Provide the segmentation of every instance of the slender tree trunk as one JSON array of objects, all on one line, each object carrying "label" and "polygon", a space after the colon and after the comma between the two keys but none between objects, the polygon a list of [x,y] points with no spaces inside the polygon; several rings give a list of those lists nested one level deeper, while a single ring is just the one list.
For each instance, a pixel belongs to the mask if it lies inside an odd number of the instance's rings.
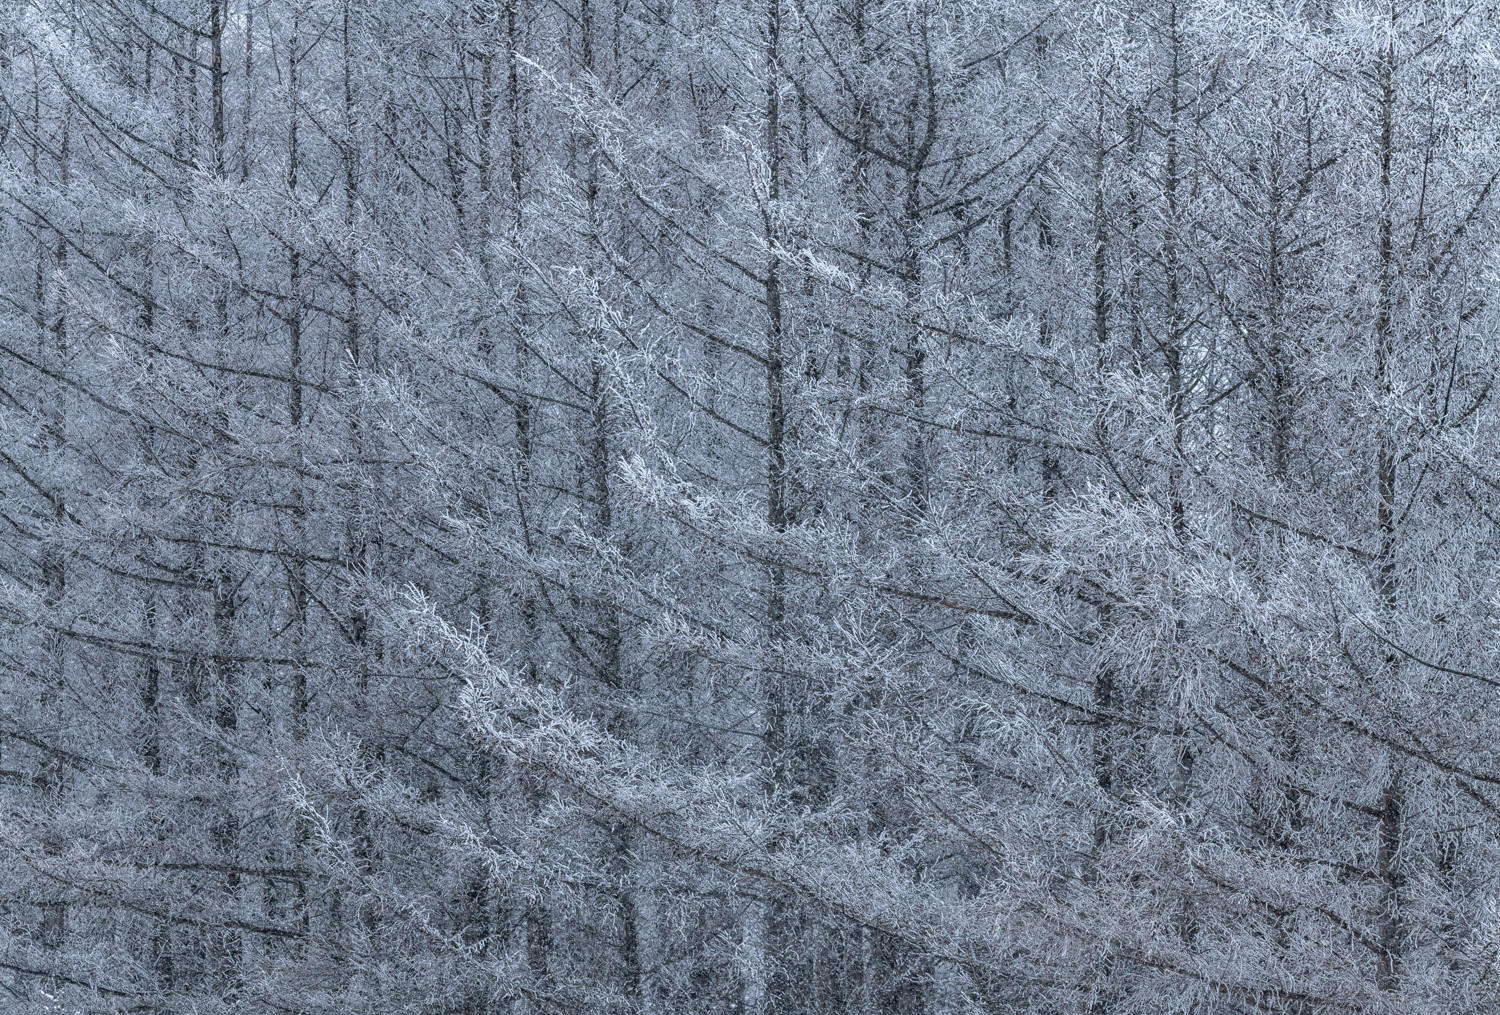
[{"label": "slender tree trunk", "polygon": [[[367,452],[367,428],[359,388],[362,374],[379,366],[379,351],[373,333],[367,335],[363,320],[360,240],[361,132],[363,124],[354,82],[357,7],[352,0],[341,0],[338,10],[339,63],[342,133],[337,145],[341,179],[344,244],[341,253],[345,417],[351,458],[361,460]],[[384,761],[386,748],[380,717],[381,689],[371,685],[372,664],[383,652],[371,633],[372,619],[366,600],[365,584],[378,566],[380,539],[378,523],[369,518],[361,499],[348,504],[344,530],[343,568],[351,587],[347,611],[351,661],[355,686],[354,705],[366,756],[377,765]],[[379,862],[373,817],[362,804],[353,813],[355,865],[360,876],[373,877]],[[381,943],[381,925],[374,905],[362,905],[360,924],[343,929],[352,942],[362,933],[369,947],[378,954]],[[363,496],[379,498],[385,495],[381,473],[369,473]],[[345,904],[335,895],[333,904],[341,914]]]},{"label": "slender tree trunk", "polygon": [[[1382,399],[1381,418],[1386,418],[1394,392],[1395,347],[1394,314],[1396,297],[1392,177],[1396,92],[1396,57],[1392,39],[1377,70],[1380,89],[1380,211],[1378,245],[1379,289],[1376,326],[1375,389]],[[1376,984],[1381,991],[1395,991],[1399,988],[1404,938],[1402,911],[1402,830],[1405,794],[1401,759],[1393,756],[1381,795],[1376,868],[1381,887]],[[1377,593],[1386,624],[1395,620],[1398,594],[1395,557],[1397,534],[1397,456],[1392,423],[1381,423],[1377,447]],[[1400,661],[1393,652],[1386,655],[1383,677],[1393,683],[1400,678]]]},{"label": "slender tree trunk", "polygon": [[[764,380],[766,403],[766,522],[774,533],[784,532],[787,526],[787,475],[783,295],[779,253],[783,148],[781,116],[782,60],[781,44],[782,16],[781,0],[767,0],[764,17],[765,102],[763,115],[766,187],[762,218],[768,254],[762,269],[765,322]],[[766,771],[769,794],[788,793],[793,800],[802,800],[792,730],[794,703],[780,647],[785,637],[787,578],[783,567],[771,565],[766,592],[765,734]],[[763,995],[747,999],[752,1009],[771,1015],[798,1010],[785,974],[794,969],[801,938],[800,917],[795,901],[781,899],[773,903],[765,917],[762,983],[751,985]]]},{"label": "slender tree trunk", "polygon": [[[515,297],[512,354],[518,393],[513,406],[513,422],[517,453],[516,496],[518,520],[528,551],[534,550],[530,516],[536,461],[535,434],[539,409],[529,396],[533,359],[527,344],[530,340],[529,297],[524,278],[518,278]],[[504,11],[506,66],[505,99],[507,133],[511,244],[521,246],[526,226],[526,124],[520,67],[522,41],[521,0],[506,0]],[[524,936],[524,952],[531,981],[539,985],[548,981],[553,948],[550,915],[540,901],[523,902],[521,923]],[[529,585],[521,592],[520,613],[525,643],[523,662],[527,684],[535,685],[541,677],[536,652],[541,636],[537,595]],[[523,775],[523,790],[530,812],[540,808],[545,787],[538,775]]]},{"label": "slender tree trunk", "polygon": [[[305,433],[306,415],[303,386],[304,358],[304,281],[301,249],[294,238],[288,249],[287,364],[288,371],[287,414],[294,449],[295,473],[291,480],[291,558],[288,564],[290,618],[289,623],[293,659],[290,722],[293,741],[300,744],[307,740],[309,695],[307,663],[309,590],[307,505],[303,477],[306,472]],[[295,215],[300,215],[299,177],[302,154],[300,144],[301,102],[300,74],[302,10],[299,3],[293,6],[287,63],[288,102],[286,191]],[[306,868],[310,831],[306,821],[294,816],[291,867]],[[300,878],[294,882],[293,901],[295,919],[304,933],[310,930],[311,920],[306,882]],[[250,69],[249,44],[247,40],[246,72]],[[247,32],[251,29],[247,10]]]},{"label": "slender tree trunk", "polygon": [[922,421],[927,407],[926,341],[920,320],[922,291],[922,175],[932,144],[935,110],[927,109],[927,136],[917,135],[919,95],[913,94],[907,117],[908,150],[911,156],[904,177],[901,229],[900,281],[909,316],[906,326],[905,347],[903,351],[905,394],[908,410],[916,419],[910,427],[905,459],[904,497],[915,525],[927,516],[930,504],[931,486],[929,454],[930,428]]},{"label": "slender tree trunk", "polygon": [[[1163,187],[1166,210],[1162,257],[1165,276],[1165,338],[1163,352],[1165,361],[1170,437],[1168,452],[1168,502],[1171,533],[1178,549],[1186,549],[1188,538],[1186,519],[1185,439],[1188,409],[1188,394],[1183,369],[1183,347],[1188,336],[1186,311],[1183,304],[1182,285],[1186,269],[1182,259],[1180,231],[1182,227],[1180,149],[1183,102],[1181,94],[1183,40],[1176,0],[1169,7],[1170,59],[1167,99],[1169,105],[1166,127]],[[1178,708],[1174,723],[1174,750],[1172,788],[1177,807],[1187,809],[1196,757]],[[1172,601],[1175,614],[1176,641],[1183,642],[1185,634],[1179,593],[1174,590]]]},{"label": "slender tree trunk", "polygon": [[[49,250],[39,251],[38,320],[44,327],[42,345],[50,345],[41,359],[66,367],[69,345],[66,281],[69,251],[64,235],[57,233]],[[53,529],[40,553],[44,604],[52,624],[64,626],[60,612],[67,590],[68,578],[66,562],[59,542],[68,517],[64,492],[54,488],[50,494],[50,522]],[[43,716],[59,730],[59,742],[66,743],[64,701],[67,672],[66,640],[58,633],[49,637],[49,685],[43,688],[41,699]],[[67,439],[67,388],[56,389],[43,426],[43,446],[50,455],[62,455]],[[41,920],[40,936],[43,946],[56,949],[64,943],[69,907],[60,901],[44,905]],[[38,780],[41,789],[59,801],[68,789],[69,771],[59,756],[46,758]],[[72,115],[64,114],[58,142],[57,167],[59,188],[66,194],[70,185]],[[48,288],[41,280],[43,262],[50,262],[52,300],[45,299]],[[63,844],[58,840],[48,841],[48,852],[59,852]]]},{"label": "slender tree trunk", "polygon": [[[211,585],[214,647],[211,663],[213,683],[213,720],[220,738],[226,743],[219,748],[219,772],[227,788],[233,785],[239,773],[231,745],[239,726],[240,676],[234,653],[241,584],[230,550],[220,550],[212,567]],[[228,0],[210,0],[208,29],[212,172],[216,182],[227,180],[227,158],[226,77],[224,42],[229,15]],[[238,859],[240,832],[239,804],[228,793],[213,832],[216,844],[226,864],[235,865]],[[213,303],[215,355],[227,366],[231,344],[227,284],[217,285]],[[215,463],[222,463],[229,453],[229,391],[221,392],[217,406],[209,412]],[[236,993],[241,985],[245,942],[238,931],[226,931],[226,989]],[[233,511],[229,497],[214,497],[210,506],[209,540],[233,529]],[[241,876],[233,869],[224,875],[227,896],[237,900],[241,893]]]},{"label": "slender tree trunk", "polygon": [[[254,83],[253,73],[255,46],[254,0],[246,0],[242,22],[244,33],[243,67],[244,93],[241,107],[239,149],[240,183],[248,182],[250,175],[250,157],[249,140],[253,131]],[[299,59],[294,47],[289,53],[288,62]],[[295,38],[297,32],[295,26],[292,33]],[[294,12],[295,19],[299,12]]]},{"label": "slender tree trunk", "polygon": [[[1111,351],[1110,324],[1114,294],[1109,277],[1109,220],[1107,216],[1105,181],[1106,162],[1105,87],[1102,80],[1098,86],[1093,160],[1092,313],[1093,336],[1095,347],[1095,383],[1102,405],[1107,404],[1104,394]],[[1091,702],[1094,710],[1092,754],[1093,774],[1101,800],[1094,818],[1091,879],[1097,884],[1100,864],[1114,821],[1114,801],[1119,798],[1123,788],[1117,784],[1120,767],[1113,714],[1118,706],[1115,668],[1107,658],[1100,661],[1091,686]],[[1113,1009],[1110,981],[1116,964],[1113,954],[1106,952],[1099,973],[1103,985],[1090,1009],[1091,1015],[1105,1015]],[[1105,430],[1109,422],[1101,416],[1096,421],[1100,447],[1110,447]],[[1107,605],[1100,610],[1100,627],[1108,627],[1110,610]]]},{"label": "slender tree trunk", "polygon": [[[614,408],[609,386],[609,365],[604,333],[592,328],[588,337],[588,414],[586,444],[587,500],[592,504],[594,535],[603,542],[615,537],[612,483]],[[611,874],[616,890],[615,911],[621,991],[631,1009],[640,1009],[643,979],[640,951],[640,919],[634,887],[634,832],[628,823],[618,822],[609,830]],[[597,655],[596,668],[601,682],[613,700],[606,706],[606,725],[617,738],[629,739],[631,726],[627,703],[632,691],[622,662],[623,636],[619,611],[613,604],[600,600],[596,606]],[[595,250],[609,250],[615,241],[602,220],[600,154],[591,139],[582,138],[586,150],[582,167],[587,224]],[[591,0],[581,0],[578,25],[580,70],[591,81],[605,74],[596,64],[595,37],[599,32]],[[614,56],[618,59],[618,37]]]}]

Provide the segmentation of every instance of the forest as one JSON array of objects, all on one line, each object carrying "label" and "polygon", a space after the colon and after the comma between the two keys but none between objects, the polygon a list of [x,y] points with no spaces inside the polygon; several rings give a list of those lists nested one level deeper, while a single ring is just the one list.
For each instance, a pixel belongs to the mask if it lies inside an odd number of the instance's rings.
[{"label": "forest", "polygon": [[1500,10],[1462,0],[6,0],[0,4],[0,1010],[23,1015],[1487,1015],[1500,1012],[1500,323]]}]

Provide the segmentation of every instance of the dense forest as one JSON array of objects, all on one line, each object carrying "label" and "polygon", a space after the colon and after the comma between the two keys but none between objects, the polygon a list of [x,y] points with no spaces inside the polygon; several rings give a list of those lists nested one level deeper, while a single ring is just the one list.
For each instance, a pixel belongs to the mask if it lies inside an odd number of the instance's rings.
[{"label": "dense forest", "polygon": [[10,1013],[769,1015],[1496,1013],[1500,1008],[1500,401],[1497,392],[1500,13],[1481,3],[1375,0],[7,0],[0,19],[0,1006]]}]

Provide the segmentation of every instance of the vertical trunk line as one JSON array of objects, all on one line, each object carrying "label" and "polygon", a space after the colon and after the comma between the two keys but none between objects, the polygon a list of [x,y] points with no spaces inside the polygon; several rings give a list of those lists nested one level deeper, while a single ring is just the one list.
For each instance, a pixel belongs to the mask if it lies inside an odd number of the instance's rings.
[{"label": "vertical trunk line", "polygon": [[[1375,386],[1386,410],[1393,395],[1395,278],[1394,273],[1392,169],[1396,93],[1394,40],[1390,41],[1380,67],[1380,214],[1378,246],[1380,276],[1376,328]],[[1376,866],[1381,885],[1376,982],[1378,989],[1389,992],[1399,988],[1404,932],[1402,913],[1402,829],[1405,798],[1401,763],[1394,756],[1381,799]],[[1377,526],[1378,530],[1377,593],[1387,623],[1394,619],[1399,594],[1395,569],[1397,456],[1391,427],[1381,425],[1377,453]],[[1396,679],[1401,663],[1394,653],[1386,653],[1385,670],[1388,679]]]},{"label": "vertical trunk line", "polygon": [[[1095,348],[1095,384],[1100,393],[1102,406],[1110,351],[1110,320],[1113,309],[1113,293],[1108,279],[1109,225],[1106,214],[1105,171],[1106,150],[1105,129],[1105,92],[1102,80],[1098,88],[1093,168],[1092,319]],[[1098,884],[1101,862],[1109,839],[1113,802],[1121,792],[1115,781],[1119,762],[1112,714],[1116,707],[1116,673],[1109,661],[1104,659],[1094,675],[1091,691],[1094,728],[1091,754],[1094,778],[1101,799],[1100,812],[1094,817],[1093,851],[1088,880]],[[1106,1015],[1113,1007],[1109,986],[1115,966],[1114,954],[1107,950],[1100,965],[1099,978],[1104,985],[1091,1005],[1090,1015]],[[1100,447],[1107,447],[1103,413],[1097,419]],[[1100,608],[1099,624],[1104,628],[1110,622],[1108,605]]]},{"label": "vertical trunk line", "polygon": [[[528,293],[524,281],[517,283],[513,348],[517,392],[513,412],[518,462],[516,491],[519,520],[528,550],[532,549],[528,517],[535,464],[534,432],[536,424],[536,408],[527,395],[531,358],[524,333],[528,319]],[[525,161],[523,112],[519,70],[521,39],[518,17],[520,0],[505,0],[506,57],[506,97],[512,242],[520,246],[525,225],[524,204]],[[552,946],[551,927],[546,909],[537,901],[523,902],[521,918],[526,965],[533,983],[544,983],[548,979]],[[541,677],[533,647],[539,644],[540,631],[536,593],[529,587],[522,594],[520,613],[528,648],[523,659],[527,682],[534,685]],[[528,776],[523,779],[523,793],[533,813],[541,806],[543,787],[540,779]]]},{"label": "vertical trunk line", "polygon": [[[222,740],[219,763],[221,778],[230,785],[239,771],[230,744],[239,726],[239,672],[233,656],[240,590],[228,550],[213,567],[212,585],[214,642],[214,721]],[[226,70],[224,60],[224,40],[228,18],[228,0],[210,0],[209,13],[211,152],[214,179],[221,184],[227,180]],[[234,799],[228,798],[214,835],[226,863],[236,863],[241,826]],[[216,353],[221,362],[227,362],[230,344],[228,294],[222,283],[213,300]],[[243,935],[226,934],[229,992],[237,992],[241,984],[244,943]],[[212,411],[213,442],[220,459],[227,453],[230,421],[226,400],[221,397],[219,406]],[[225,501],[214,509],[214,528],[221,533],[232,527],[232,510]],[[240,896],[241,876],[232,871],[225,876],[226,893],[234,900]]]},{"label": "vertical trunk line", "polygon": [[[305,458],[304,439],[305,408],[302,384],[304,303],[301,252],[294,239],[288,251],[288,289],[291,301],[287,311],[288,345],[288,421],[295,447],[297,473],[292,480],[292,531],[294,555],[289,568],[293,669],[292,676],[291,725],[293,741],[301,743],[306,741],[309,698],[306,658],[308,636],[307,617],[309,600],[307,554],[307,516],[303,478]],[[288,91],[289,95],[287,193],[295,215],[302,214],[298,194],[300,161],[300,87],[301,5],[294,2],[288,52]],[[292,866],[304,868],[311,834],[306,821],[294,816]],[[293,880],[293,893],[296,916],[304,934],[311,928],[306,881],[300,878]],[[249,44],[247,40],[247,80],[249,67]],[[299,953],[304,949],[300,942],[295,946]]]},{"label": "vertical trunk line", "polygon": [[[766,310],[765,347],[767,524],[773,533],[783,533],[787,526],[784,379],[784,324],[778,248],[782,175],[781,98],[781,0],[767,0],[765,11],[765,63],[767,77],[764,110],[767,188],[763,219],[763,237],[768,250],[762,279]],[[792,702],[780,646],[784,638],[786,575],[783,568],[773,563],[768,574],[766,634],[767,639],[765,751],[769,795],[787,792],[799,798],[791,732]],[[770,908],[764,964],[774,967],[761,972],[764,996],[750,1000],[767,1015],[785,1011],[790,1002],[783,972],[794,964],[791,953],[798,945],[800,936],[795,903],[779,899]]]},{"label": "vertical trunk line", "polygon": [[[1165,142],[1164,194],[1167,212],[1163,243],[1167,332],[1164,354],[1167,371],[1167,390],[1172,442],[1168,457],[1168,488],[1170,524],[1176,548],[1185,549],[1188,537],[1185,513],[1185,436],[1187,413],[1187,397],[1182,361],[1182,347],[1187,331],[1181,293],[1182,266],[1178,247],[1181,216],[1179,188],[1180,180],[1181,53],[1183,41],[1175,1],[1168,10],[1171,47],[1168,89],[1169,110]],[[1187,809],[1195,759],[1180,713],[1174,720],[1175,754],[1172,781],[1173,794],[1179,808]],[[1174,589],[1173,599],[1177,640],[1185,635],[1178,594]]]},{"label": "vertical trunk line", "polygon": [[[40,252],[38,272],[42,274],[41,261],[50,260],[54,277],[52,305],[47,306],[45,283],[39,278],[39,307],[52,318],[42,338],[44,346],[50,336],[50,355],[61,367],[68,357],[68,329],[66,281],[68,250],[65,236],[59,231],[55,233],[52,251]],[[44,605],[53,624],[63,626],[56,614],[63,605],[68,585],[67,566],[59,540],[67,517],[65,493],[55,488],[50,494],[53,532],[49,534],[40,554]],[[67,675],[66,640],[58,633],[50,637],[48,685],[42,689],[41,700],[43,715],[55,719],[59,730],[65,730],[62,707]],[[67,440],[66,390],[58,389],[43,425],[43,445],[51,455],[61,455]],[[68,904],[61,900],[44,904],[41,916],[40,937],[44,948],[60,949],[66,936]],[[56,755],[44,762],[37,780],[39,788],[59,800],[68,790],[69,775],[65,763]],[[66,195],[70,185],[71,161],[71,112],[65,114],[61,123],[57,161],[59,189]],[[49,854],[60,852],[63,843],[50,834],[45,845]],[[60,739],[66,743],[66,732],[59,732]],[[46,316],[38,315],[38,322],[45,322]]]}]

